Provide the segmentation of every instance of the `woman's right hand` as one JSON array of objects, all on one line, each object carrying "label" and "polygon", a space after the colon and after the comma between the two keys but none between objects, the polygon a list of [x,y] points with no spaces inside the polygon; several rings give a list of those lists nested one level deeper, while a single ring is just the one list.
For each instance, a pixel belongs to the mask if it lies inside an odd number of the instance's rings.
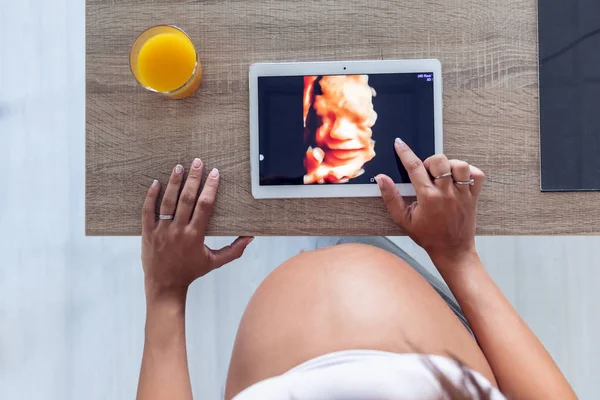
[{"label": "woman's right hand", "polygon": [[[483,172],[463,161],[447,159],[445,155],[435,155],[422,162],[406,144],[397,138],[394,147],[415,188],[417,200],[410,205],[405,203],[391,178],[385,175],[379,175],[375,178],[380,188],[383,199],[394,221],[419,245],[425,249],[438,268],[442,265],[461,263],[465,258],[476,254],[474,239],[476,224],[476,212],[477,200],[485,178]],[[472,185],[455,183],[469,181],[470,179],[474,181]]]}]

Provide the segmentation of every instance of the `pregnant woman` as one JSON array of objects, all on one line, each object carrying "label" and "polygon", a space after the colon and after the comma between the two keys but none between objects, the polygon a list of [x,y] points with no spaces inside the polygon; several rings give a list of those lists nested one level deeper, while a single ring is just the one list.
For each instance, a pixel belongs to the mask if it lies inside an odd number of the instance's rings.
[{"label": "pregnant woman", "polygon": [[[452,292],[383,239],[369,239],[375,246],[358,243],[341,244],[299,254],[282,264],[263,281],[250,301],[240,323],[229,368],[225,396],[226,400],[271,399],[471,399],[570,399],[576,396],[549,354],[489,277],[475,250],[476,205],[485,175],[470,164],[436,155],[423,162],[399,139],[393,144],[416,189],[417,201],[406,205],[389,176],[377,176],[382,197],[394,221],[427,252]],[[174,168],[161,203],[159,221],[154,214],[160,188],[156,180],[147,193],[143,214],[142,254],[147,302],[146,335],[137,399],[192,399],[187,362],[184,319],[187,288],[194,280],[240,257],[252,238],[242,237],[217,252],[202,245],[219,182],[218,170],[211,171],[199,196],[203,164],[198,158],[193,163],[180,196],[184,173],[182,165]]]}]

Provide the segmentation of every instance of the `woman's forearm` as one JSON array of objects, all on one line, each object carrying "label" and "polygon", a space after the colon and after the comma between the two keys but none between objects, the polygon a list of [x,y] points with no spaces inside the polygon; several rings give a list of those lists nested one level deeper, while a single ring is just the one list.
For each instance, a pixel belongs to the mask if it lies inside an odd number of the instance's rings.
[{"label": "woman's forearm", "polygon": [[501,390],[510,398],[558,398],[562,399],[577,398],[563,375],[545,348],[516,312],[486,271],[477,254],[474,252],[460,260],[433,260],[460,305],[494,373]]},{"label": "woman's forearm", "polygon": [[185,334],[185,309],[186,293],[180,293],[166,296],[162,295],[157,295],[147,291],[147,308],[144,349],[137,396],[138,400],[159,399],[187,400],[192,398],[192,394],[187,361]]},{"label": "woman's forearm", "polygon": [[[184,183],[185,169],[180,163],[173,168],[159,208],[163,218],[157,219],[156,211],[161,186],[157,179],[153,181],[147,193],[142,212],[142,264],[145,280],[147,309],[144,351],[138,389],[138,399],[170,399],[174,400],[193,399],[187,361],[185,334],[185,304],[188,287],[196,279],[240,257],[253,238],[241,237],[222,249],[214,250],[203,244],[210,217],[215,201],[220,178],[219,171],[215,168],[203,179],[204,165],[200,158],[194,158]],[[205,186],[200,189],[202,180]]]}]

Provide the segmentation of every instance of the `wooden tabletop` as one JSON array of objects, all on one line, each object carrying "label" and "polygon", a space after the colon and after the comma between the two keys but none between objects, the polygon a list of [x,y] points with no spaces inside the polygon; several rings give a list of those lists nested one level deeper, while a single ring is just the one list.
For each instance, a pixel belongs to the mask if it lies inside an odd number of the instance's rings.
[{"label": "wooden tabletop", "polygon": [[[390,235],[401,234],[389,219],[380,198],[345,199],[254,200],[250,192],[249,155],[248,66],[254,62],[437,58],[442,62],[444,81],[444,147],[448,157],[463,159],[479,167],[488,175],[479,206],[478,233],[484,235],[566,234],[600,233],[598,220],[600,193],[540,193],[536,0],[478,0],[414,1],[250,0],[212,1],[87,0],[86,37],[87,54],[86,77],[86,234],[91,235],[140,235],[140,210],[147,188],[155,177],[165,184],[172,167],[179,162],[188,167],[194,157],[200,156],[208,168],[219,167],[223,179],[209,233],[215,235]],[[128,67],[128,51],[138,33],[155,24],[174,24],[185,30],[196,44],[204,70],[204,82],[197,95],[185,100],[168,100],[139,88]]]}]

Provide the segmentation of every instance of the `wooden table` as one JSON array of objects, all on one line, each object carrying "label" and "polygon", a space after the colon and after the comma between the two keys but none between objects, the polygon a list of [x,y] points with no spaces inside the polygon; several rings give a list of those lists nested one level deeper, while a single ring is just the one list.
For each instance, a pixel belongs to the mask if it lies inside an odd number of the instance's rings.
[{"label": "wooden table", "polygon": [[[259,0],[211,1],[87,0],[86,234],[91,235],[138,235],[140,231],[140,212],[145,192],[155,177],[164,183],[176,162],[188,167],[194,156],[200,156],[208,168],[215,166],[222,171],[222,183],[210,230],[213,235],[390,235],[401,234],[388,217],[380,198],[352,199],[254,200],[250,194],[248,96],[248,66],[254,62],[427,58],[439,58],[443,64],[445,149],[448,157],[466,160],[485,171],[488,177],[480,200],[478,234],[486,235],[563,234],[600,233],[599,215],[600,193],[540,193],[539,157],[536,0],[482,0],[406,1],[370,0],[337,1]],[[137,34],[153,24],[175,24],[188,32],[197,46],[204,68],[204,83],[196,96],[182,101],[167,100],[139,88],[128,68],[128,51]]]}]

